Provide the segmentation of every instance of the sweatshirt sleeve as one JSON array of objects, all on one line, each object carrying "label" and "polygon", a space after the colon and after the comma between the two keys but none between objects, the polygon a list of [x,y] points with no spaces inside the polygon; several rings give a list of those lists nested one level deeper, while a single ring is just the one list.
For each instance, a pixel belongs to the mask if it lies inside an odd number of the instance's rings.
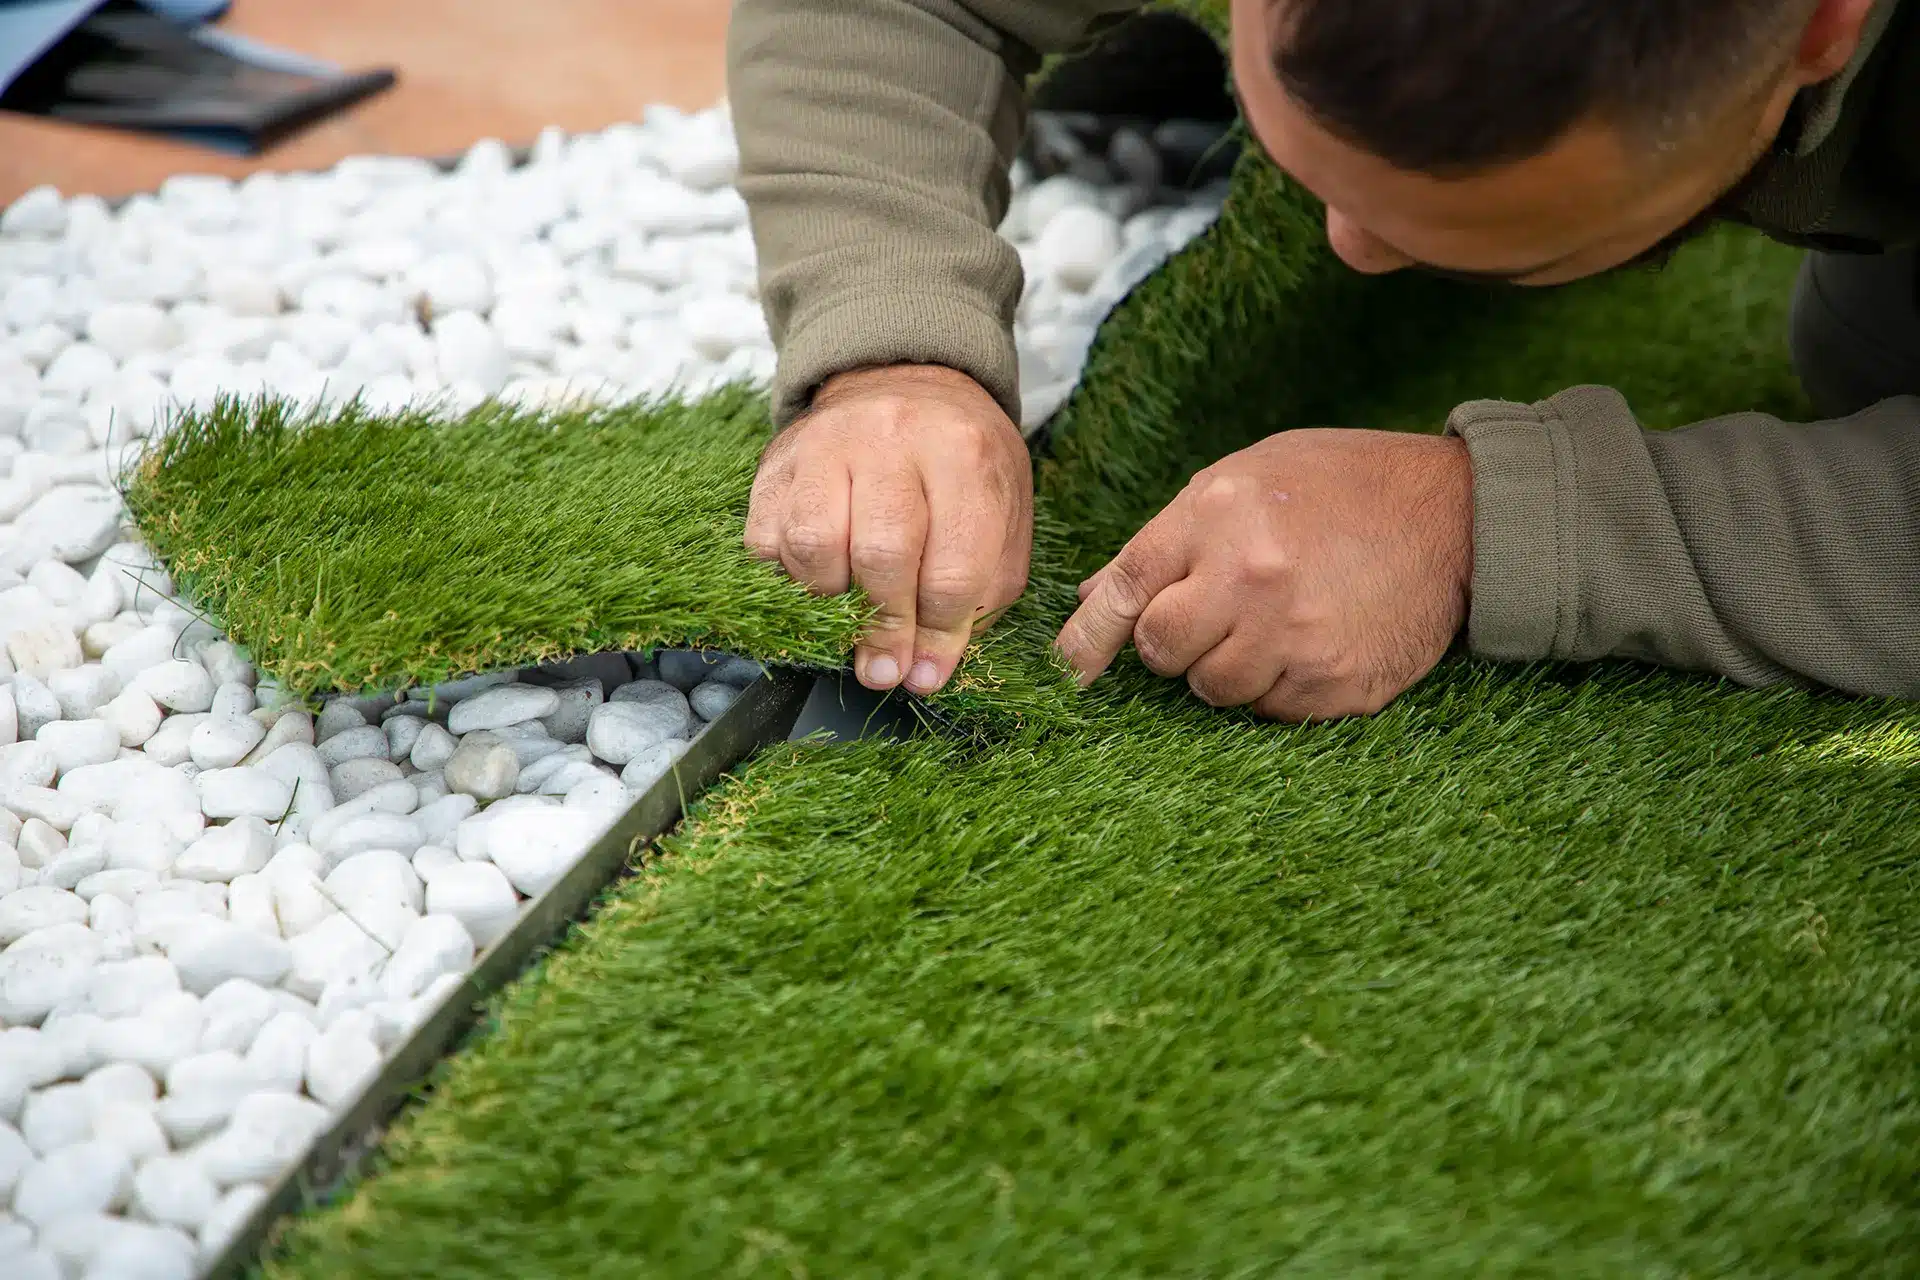
[{"label": "sweatshirt sleeve", "polygon": [[775,422],[783,425],[803,410],[820,382],[840,371],[897,363],[941,363],[971,375],[1017,420],[1019,415],[1017,360],[1010,331],[1022,281],[1018,254],[995,233],[1007,206],[1009,166],[1025,124],[1024,84],[1044,55],[1079,45],[1139,4],[1129,0],[736,0],[728,38],[728,94],[741,157],[740,181],[759,255],[761,298],[780,358],[773,388]]},{"label": "sweatshirt sleeve", "polygon": [[1618,392],[1582,386],[1533,405],[1487,401],[1462,405],[1448,428],[1466,441],[1472,461],[1475,501],[1470,647],[1481,656],[1514,660],[1626,657],[1721,675],[1750,686],[1792,681],[1875,695],[1920,699],[1920,397],[1895,397],[1848,418],[1797,426],[1757,413],[1739,414],[1672,431],[1644,431]]}]

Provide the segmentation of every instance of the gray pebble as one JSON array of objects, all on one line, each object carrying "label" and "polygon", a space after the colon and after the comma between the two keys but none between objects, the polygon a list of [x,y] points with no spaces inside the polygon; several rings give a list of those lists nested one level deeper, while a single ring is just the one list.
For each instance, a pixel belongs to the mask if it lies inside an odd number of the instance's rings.
[{"label": "gray pebble", "polygon": [[539,721],[530,721],[491,731],[496,737],[513,751],[521,767],[563,749],[564,744],[552,738]]},{"label": "gray pebble", "polygon": [[659,680],[636,680],[614,689],[605,700],[610,703],[661,703],[667,705],[686,706],[686,695],[676,687]]},{"label": "gray pebble", "polygon": [[426,690],[409,690],[407,696],[415,700],[425,700],[436,705],[443,703],[455,703],[495,687],[517,682],[518,672],[508,671],[466,677],[441,683]]},{"label": "gray pebble", "polygon": [[620,781],[634,792],[643,792],[670,771],[673,764],[684,756],[690,744],[679,740],[669,740],[644,749],[627,764],[620,775]]},{"label": "gray pebble", "polygon": [[442,768],[457,748],[458,742],[446,729],[437,724],[430,723],[422,728],[410,752],[410,762],[416,767],[426,772]]},{"label": "gray pebble", "polygon": [[349,729],[365,726],[368,721],[350,701],[336,698],[328,700],[322,708],[315,721],[316,742],[323,742]]},{"label": "gray pebble", "polygon": [[741,689],[715,680],[709,680],[693,689],[688,697],[692,711],[703,720],[711,722],[725,712],[740,697]]},{"label": "gray pebble", "polygon": [[428,722],[423,718],[412,716],[399,716],[386,719],[383,726],[388,745],[387,758],[397,764],[410,760],[411,753]]},{"label": "gray pebble", "polygon": [[593,758],[588,748],[584,744],[568,745],[560,751],[544,757],[522,768],[515,790],[524,794],[536,792],[546,781],[571,763],[591,763]]},{"label": "gray pebble", "polygon": [[762,678],[766,673],[764,666],[753,659],[741,657],[730,657],[713,670],[710,679],[743,688]]},{"label": "gray pebble", "polygon": [[589,726],[587,744],[596,757],[616,766],[624,766],[647,748],[670,738],[684,737],[691,727],[691,713],[685,706],[661,702],[609,702],[594,710]]},{"label": "gray pebble", "polygon": [[329,736],[321,735],[317,750],[322,762],[331,768],[344,762],[364,758],[386,758],[388,753],[388,737],[379,727],[363,723],[358,726],[342,730]]},{"label": "gray pebble", "polygon": [[61,719],[61,710],[57,698],[45,684],[27,672],[21,671],[13,676],[13,690],[17,720],[17,736],[20,741],[30,741],[48,724]]},{"label": "gray pebble", "polygon": [[552,713],[558,709],[558,699],[553,690],[537,686],[514,684],[483,691],[454,705],[449,713],[448,727],[456,736],[475,731],[506,729]]},{"label": "gray pebble", "polygon": [[443,703],[431,709],[422,701],[407,700],[395,704],[382,712],[380,719],[383,725],[398,717],[434,720],[444,723],[448,707]]},{"label": "gray pebble", "polygon": [[631,678],[627,655],[616,651],[586,655],[562,662],[544,664],[523,673],[522,681],[558,688],[568,687],[589,680],[600,680],[603,689],[627,682]]},{"label": "gray pebble", "polygon": [[689,650],[662,650],[655,656],[662,680],[683,691],[689,690],[709,677],[713,669],[726,659],[721,655]]},{"label": "gray pebble", "polygon": [[381,755],[376,757],[360,757],[343,761],[330,769],[329,776],[337,803],[344,803],[377,786],[403,780],[401,768]]},{"label": "gray pebble", "polygon": [[491,731],[477,731],[464,738],[444,767],[444,783],[450,792],[469,795],[484,803],[502,798],[514,792],[520,767],[512,749]]},{"label": "gray pebble", "polygon": [[1133,185],[1151,191],[1158,188],[1163,180],[1164,167],[1159,151],[1145,134],[1130,126],[1124,126],[1116,130],[1109,143],[1107,153],[1110,163]]},{"label": "gray pebble", "polygon": [[554,713],[542,718],[541,722],[549,735],[563,743],[584,743],[588,721],[594,708],[604,701],[604,684],[596,676],[553,686],[560,705]]}]

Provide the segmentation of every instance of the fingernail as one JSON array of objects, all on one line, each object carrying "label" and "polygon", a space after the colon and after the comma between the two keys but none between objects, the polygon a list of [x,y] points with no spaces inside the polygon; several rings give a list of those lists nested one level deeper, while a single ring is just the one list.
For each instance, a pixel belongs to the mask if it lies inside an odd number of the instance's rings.
[{"label": "fingernail", "polygon": [[929,691],[938,683],[938,670],[931,661],[921,659],[912,666],[906,682],[917,691]]},{"label": "fingernail", "polygon": [[868,679],[870,683],[890,687],[899,682],[899,670],[897,662],[889,656],[881,655],[870,660],[867,667]]}]

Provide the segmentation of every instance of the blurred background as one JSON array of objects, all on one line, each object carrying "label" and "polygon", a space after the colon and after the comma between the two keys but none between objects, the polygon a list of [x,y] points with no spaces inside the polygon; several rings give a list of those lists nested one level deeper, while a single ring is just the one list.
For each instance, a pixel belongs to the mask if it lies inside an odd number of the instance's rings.
[{"label": "blurred background", "polygon": [[[690,109],[709,106],[724,95],[724,36],[730,8],[724,0],[279,0],[236,0],[210,29],[332,64],[349,73],[388,69],[396,83],[305,125],[256,156],[235,155],[188,142],[28,115],[0,99],[0,207],[41,183],[66,193],[116,196],[152,189],[171,174],[321,169],[346,156],[373,153],[450,157],[482,137],[529,144],[546,125],[579,132],[637,118],[647,104],[664,103]],[[60,8],[58,1],[0,0],[0,35],[37,9]]]}]

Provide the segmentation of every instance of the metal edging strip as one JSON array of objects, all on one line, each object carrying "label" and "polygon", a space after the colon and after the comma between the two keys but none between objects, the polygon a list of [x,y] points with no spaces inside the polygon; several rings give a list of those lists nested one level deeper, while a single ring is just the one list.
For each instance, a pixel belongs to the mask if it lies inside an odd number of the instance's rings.
[{"label": "metal edging strip", "polygon": [[376,1149],[389,1121],[477,1020],[481,1004],[521,973],[534,958],[560,940],[570,925],[583,917],[600,893],[619,878],[639,849],[665,833],[681,818],[686,804],[759,749],[786,737],[813,685],[813,674],[781,669],[756,682],[695,740],[675,768],[649,788],[552,887],[525,906],[513,928],[485,951],[459,987],[455,988],[389,1057],[361,1095],[312,1144],[304,1156],[272,1183],[266,1200],[232,1236],[217,1259],[201,1273],[205,1280],[240,1280],[274,1244],[285,1217],[327,1201]]}]

